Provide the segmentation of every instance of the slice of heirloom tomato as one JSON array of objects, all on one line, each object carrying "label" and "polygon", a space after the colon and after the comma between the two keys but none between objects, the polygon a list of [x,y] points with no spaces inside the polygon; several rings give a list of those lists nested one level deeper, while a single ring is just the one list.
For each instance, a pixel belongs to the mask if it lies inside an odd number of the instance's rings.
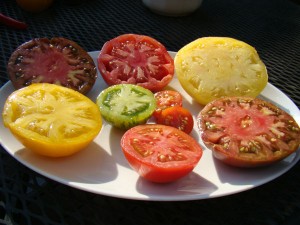
[{"label": "slice of heirloom tomato", "polygon": [[76,43],[67,39],[59,37],[56,37],[51,39],[45,38],[38,38],[27,42],[18,47],[12,54],[8,62],[8,73],[13,86],[17,89],[27,86],[33,83],[53,83],[73,89],[85,94],[93,87],[97,77],[95,63],[88,53]]},{"label": "slice of heirloom tomato", "polygon": [[156,92],[154,95],[157,105],[156,109],[153,114],[153,116],[157,119],[158,116],[160,115],[161,111],[169,107],[176,106],[182,106],[182,100],[183,102],[182,96],[179,92],[172,90],[161,90],[163,91]]},{"label": "slice of heirloom tomato", "polygon": [[122,84],[126,83],[139,85],[154,92],[161,90],[171,81],[174,75],[174,62],[164,46],[156,40],[148,36],[133,34],[123,34],[109,41],[104,44],[98,57],[98,68],[103,78],[108,85]]},{"label": "slice of heirloom tomato", "polygon": [[145,123],[151,116],[156,107],[156,102],[153,93],[149,90],[139,86],[130,84],[117,84],[119,85],[114,85],[107,88],[102,91],[97,98],[97,104],[100,108],[101,113],[104,119],[115,127],[123,129],[128,129],[139,124]]},{"label": "slice of heirloom tomato", "polygon": [[121,140],[121,144],[122,150],[131,167],[142,177],[150,181],[161,183],[164,183],[174,181],[186,175],[192,171],[199,161],[202,155],[202,149],[196,140],[187,134],[173,127],[156,124],[147,124],[134,127],[125,132]]},{"label": "slice of heirloom tomato", "polygon": [[253,167],[267,165],[281,160],[293,153],[298,149],[300,141],[300,130],[298,125],[291,115],[274,105],[258,98],[242,97],[224,97],[207,104],[199,114],[198,119],[198,126],[200,130],[202,139],[207,146],[212,150],[215,157],[224,162],[231,165],[241,167]]},{"label": "slice of heirloom tomato", "polygon": [[244,42],[232,38],[222,37],[204,37],[196,40],[188,44],[179,50],[174,59],[176,72],[178,79],[180,83],[187,93],[193,97],[199,103],[204,105],[215,99],[225,96],[243,96],[256,97],[266,86],[268,79],[266,67],[259,57],[256,50],[251,46]]},{"label": "slice of heirloom tomato", "polygon": [[84,95],[78,92],[68,88],[53,84],[43,83],[31,85],[15,91],[8,97],[5,103],[2,115],[4,124],[12,133],[25,147],[41,155],[52,157],[59,157],[71,155],[85,148],[97,136],[101,129],[102,123],[101,115],[98,106]]},{"label": "slice of heirloom tomato", "polygon": [[192,131],[194,124],[193,117],[189,110],[180,106],[172,106],[174,107],[169,107],[161,111],[160,115],[155,119],[158,124],[162,124],[174,127],[188,134]]}]

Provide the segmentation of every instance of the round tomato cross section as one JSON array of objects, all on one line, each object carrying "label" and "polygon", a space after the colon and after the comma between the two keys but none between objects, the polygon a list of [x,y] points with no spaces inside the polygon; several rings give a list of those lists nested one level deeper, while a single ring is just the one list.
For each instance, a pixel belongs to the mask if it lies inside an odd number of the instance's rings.
[{"label": "round tomato cross section", "polygon": [[171,81],[174,75],[174,63],[173,59],[169,54],[163,44],[148,36],[133,34],[124,34],[112,39],[104,44],[98,57],[98,68],[103,78],[108,85],[123,84],[127,83],[139,85],[154,92],[161,90]]},{"label": "round tomato cross section", "polygon": [[105,120],[112,125],[118,128],[126,130],[136,125],[145,123],[151,116],[156,107],[156,102],[153,93],[149,90],[137,85],[127,84],[117,84],[109,87],[103,90],[99,95],[96,102],[100,109],[102,115]]},{"label": "round tomato cross section", "polygon": [[244,42],[232,38],[224,37],[203,37],[191,42],[179,50],[174,59],[176,73],[179,81],[184,90],[200,104],[204,105],[218,98],[225,96],[243,96],[254,97],[258,96],[268,83],[268,76],[266,66],[260,58],[255,48]]},{"label": "round tomato cross section", "polygon": [[121,146],[125,156],[132,168],[142,177],[150,181],[160,183],[172,182],[190,173],[198,163],[201,157],[203,152],[201,147],[197,141],[187,134],[173,127],[157,124],[143,124],[129,129],[123,136],[121,140]]},{"label": "round tomato cross section", "polygon": [[254,167],[272,164],[285,158],[297,150],[300,142],[300,129],[293,117],[278,107],[269,102],[257,98],[245,97],[224,97],[207,104],[199,114],[197,121],[201,134],[202,139],[207,146],[212,150],[215,157],[228,164],[240,167]]},{"label": "round tomato cross section", "polygon": [[11,81],[14,87],[17,89],[27,86],[34,83],[51,83],[56,84],[70,88],[85,94],[91,90],[97,78],[95,63],[91,57],[83,48],[73,41],[59,37],[49,39],[47,38],[39,38],[33,39],[19,46],[12,54],[8,62],[7,70]]},{"label": "round tomato cross section", "polygon": [[77,91],[58,85],[46,83],[37,83],[14,91],[7,99],[5,103],[2,115],[4,124],[19,141],[27,148],[38,154],[50,157],[62,157],[71,155],[83,149],[89,145],[99,133],[102,127],[102,119],[99,109],[96,104],[87,97]]}]

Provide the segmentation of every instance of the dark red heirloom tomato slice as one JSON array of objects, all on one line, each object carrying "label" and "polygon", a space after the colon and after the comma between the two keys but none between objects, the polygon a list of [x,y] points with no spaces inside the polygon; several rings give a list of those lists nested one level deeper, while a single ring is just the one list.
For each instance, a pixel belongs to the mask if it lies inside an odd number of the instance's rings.
[{"label": "dark red heirloom tomato slice", "polygon": [[300,141],[300,130],[298,125],[294,119],[287,113],[273,104],[257,98],[243,97],[224,97],[207,104],[199,114],[197,122],[201,132],[202,141],[212,150],[215,157],[224,162],[231,165],[241,167],[254,167],[266,165],[279,161],[293,153],[298,149]]},{"label": "dark red heirloom tomato slice", "polygon": [[199,161],[202,155],[202,149],[196,140],[187,134],[173,127],[156,124],[146,124],[133,127],[124,134],[121,140],[121,146],[125,156],[132,168],[142,177],[150,181],[161,183],[164,183],[174,181],[186,175],[192,171]]},{"label": "dark red heirloom tomato slice", "polygon": [[156,118],[160,115],[161,111],[169,107],[176,106],[182,106],[182,100],[183,102],[182,96],[179,92],[172,90],[161,90],[163,91],[156,92],[154,95],[157,105],[156,109],[153,114],[154,117]]},{"label": "dark red heirloom tomato slice", "polygon": [[8,62],[8,73],[11,81],[15,88],[18,89],[33,83],[52,83],[67,87],[78,91],[84,94],[88,92],[93,86],[97,77],[95,64],[93,60],[85,50],[76,43],[70,40],[63,38],[57,37],[52,39],[42,38],[34,39],[23,44],[16,49],[12,54]]},{"label": "dark red heirloom tomato slice", "polygon": [[162,124],[174,127],[188,134],[192,131],[194,124],[193,118],[191,113],[190,112],[190,111],[185,108],[178,106],[172,106],[174,107],[169,107],[161,111],[160,115],[155,119],[158,124]]},{"label": "dark red heirloom tomato slice", "polygon": [[133,34],[123,34],[109,41],[104,44],[98,57],[98,68],[103,78],[108,85],[112,85],[126,83],[139,85],[154,92],[161,90],[171,81],[174,75],[174,63],[173,59],[162,44],[156,40],[148,36]]}]

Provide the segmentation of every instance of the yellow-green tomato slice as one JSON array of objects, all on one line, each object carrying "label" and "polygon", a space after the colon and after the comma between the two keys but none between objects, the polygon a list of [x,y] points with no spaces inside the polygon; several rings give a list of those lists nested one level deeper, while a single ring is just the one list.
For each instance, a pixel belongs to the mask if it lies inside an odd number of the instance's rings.
[{"label": "yellow-green tomato slice", "polygon": [[150,118],[156,107],[156,101],[153,93],[149,90],[140,86],[135,85],[131,84],[117,84],[109,87],[103,90],[99,95],[96,102],[100,109],[102,115],[105,120],[112,125],[118,128],[125,130],[137,125],[146,123],[149,118]]}]

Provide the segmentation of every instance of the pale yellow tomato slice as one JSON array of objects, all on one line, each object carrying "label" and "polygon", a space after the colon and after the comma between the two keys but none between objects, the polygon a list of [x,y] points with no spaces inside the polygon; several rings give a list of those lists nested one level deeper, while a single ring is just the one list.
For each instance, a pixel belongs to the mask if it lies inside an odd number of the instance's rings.
[{"label": "pale yellow tomato slice", "polygon": [[180,83],[185,91],[195,99],[199,103],[204,105],[215,99],[225,96],[244,96],[257,97],[267,84],[268,80],[267,68],[260,58],[255,48],[244,42],[228,37],[204,37],[196,40],[188,44],[179,50],[174,59],[176,73]]},{"label": "pale yellow tomato slice", "polygon": [[2,113],[4,124],[21,143],[27,148],[37,153],[45,156],[56,157],[68,156],[85,148],[97,136],[101,129],[102,125],[102,119],[99,109],[96,104],[87,97],[80,93],[71,89],[54,84],[38,83],[18,90],[12,93],[7,99]]}]

